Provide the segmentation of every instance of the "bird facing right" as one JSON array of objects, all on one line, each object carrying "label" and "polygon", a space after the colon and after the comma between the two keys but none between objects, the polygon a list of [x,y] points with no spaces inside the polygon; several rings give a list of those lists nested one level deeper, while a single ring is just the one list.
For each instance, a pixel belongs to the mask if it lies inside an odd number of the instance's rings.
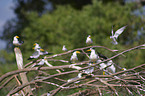
[{"label": "bird facing right", "polygon": [[87,39],[86,40],[86,44],[90,45],[90,44],[94,43],[93,42],[91,38],[91,35],[88,35]]},{"label": "bird facing right", "polygon": [[13,43],[15,46],[19,46],[23,44],[25,42],[21,41],[21,42],[18,40],[19,36],[14,36]]}]

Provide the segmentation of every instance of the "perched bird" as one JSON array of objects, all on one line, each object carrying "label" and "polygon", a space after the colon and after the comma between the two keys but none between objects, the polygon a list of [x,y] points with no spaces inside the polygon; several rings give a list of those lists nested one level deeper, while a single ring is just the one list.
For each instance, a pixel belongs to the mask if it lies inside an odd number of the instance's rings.
[{"label": "perched bird", "polygon": [[36,64],[39,65],[44,65],[45,61],[44,57],[43,59],[40,59],[42,60],[38,63]]},{"label": "perched bird", "polygon": [[42,60],[38,63],[32,66],[31,68],[37,65],[41,65],[40,66],[44,65],[45,61],[44,59],[40,59]]},{"label": "perched bird", "polygon": [[91,53],[89,59],[93,62],[97,61],[98,57],[98,55],[96,54],[94,49],[90,48],[90,49],[86,51],[91,51]]},{"label": "perched bird", "polygon": [[[49,67],[53,67],[53,65],[51,65],[47,60],[45,56],[44,58],[42,58],[40,62],[32,66],[31,68],[37,65],[39,65],[41,67],[45,64],[49,66]],[[55,70],[58,71],[60,73],[62,72],[58,69]]]},{"label": "perched bird", "polygon": [[65,51],[67,51],[67,49],[64,44],[62,50]]},{"label": "perched bird", "polygon": [[86,44],[88,44],[88,45],[93,43],[93,42],[90,35],[89,34],[86,40]]},{"label": "perched bird", "polygon": [[75,80],[79,78],[78,76],[67,80],[67,82],[70,82]]},{"label": "perched bird", "polygon": [[91,67],[85,70],[83,70],[83,73],[90,74],[92,74],[94,70],[94,67]]},{"label": "perched bird", "polygon": [[[67,82],[70,82],[77,79],[82,77],[82,73],[78,73],[78,76],[67,80]],[[78,83],[79,83],[79,82],[78,81]]]},{"label": "perched bird", "polygon": [[78,78],[81,78],[82,77],[82,73],[78,73]]},{"label": "perched bird", "polygon": [[114,40],[111,42],[115,45],[119,44],[118,43],[116,40],[121,33],[123,32],[126,27],[127,26],[124,26],[122,27],[115,32],[115,35],[113,32],[113,27],[111,32],[112,36],[109,37]]},{"label": "perched bird", "polygon": [[46,51],[43,49],[40,50],[40,55],[50,55],[54,53],[50,53]]},{"label": "perched bird", "polygon": [[[126,73],[122,74],[122,76],[126,76],[128,73],[129,72],[124,72]],[[128,70],[125,68],[120,69],[123,71],[124,71]]]},{"label": "perched bird", "polygon": [[[101,66],[99,67],[101,71],[103,69],[104,70],[105,67],[106,69],[107,65],[105,63],[101,63],[99,62],[102,62],[102,60],[97,60],[97,64],[98,63],[100,63],[100,65]],[[104,72],[103,70],[103,75],[105,75],[105,70]]]},{"label": "perched bird", "polygon": [[34,50],[41,49],[41,48],[38,43],[32,44],[36,47],[33,48]]},{"label": "perched bird", "polygon": [[54,53],[49,53],[40,47],[38,43],[34,43],[36,44],[32,44],[36,46],[31,49],[34,49],[36,52],[37,48],[38,50],[41,49],[40,51],[40,55],[50,55]]},{"label": "perched bird", "polygon": [[23,44],[25,42],[21,41],[21,42],[18,40],[19,36],[14,36],[13,43],[15,46],[19,46]]},{"label": "perched bird", "polygon": [[108,72],[110,69],[111,73],[115,73],[116,68],[115,67],[112,60],[111,60],[107,62],[107,66],[111,66],[107,68]]},{"label": "perched bird", "polygon": [[97,60],[97,64],[98,63],[100,63],[100,70],[101,68],[101,70],[107,67],[108,66],[104,63],[101,63],[99,62],[102,62],[102,60]]},{"label": "perched bird", "polygon": [[75,51],[74,53],[73,51],[73,54],[70,59],[71,62],[74,63],[76,63],[74,62],[78,60],[77,55],[77,53],[81,53],[79,51]]},{"label": "perched bird", "polygon": [[121,70],[126,71],[127,69],[126,68],[122,68]]},{"label": "perched bird", "polygon": [[37,58],[40,56],[40,51],[44,49],[38,49],[32,54],[33,55],[29,57],[28,60],[32,59]]}]

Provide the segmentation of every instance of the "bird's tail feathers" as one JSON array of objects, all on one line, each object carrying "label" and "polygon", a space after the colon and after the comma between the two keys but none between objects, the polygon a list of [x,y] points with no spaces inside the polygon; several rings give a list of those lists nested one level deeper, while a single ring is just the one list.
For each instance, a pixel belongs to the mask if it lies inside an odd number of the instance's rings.
[{"label": "bird's tail feathers", "polygon": [[22,44],[25,42],[23,41],[19,42]]},{"label": "bird's tail feathers", "polygon": [[119,44],[118,43],[116,40],[115,42],[113,41],[111,42],[115,45]]},{"label": "bird's tail feathers", "polygon": [[27,60],[31,60],[34,59],[31,55]]},{"label": "bird's tail feathers", "polygon": [[54,53],[48,53],[45,55],[52,55]]},{"label": "bird's tail feathers", "polygon": [[114,36],[110,36],[110,38],[114,38]]},{"label": "bird's tail feathers", "polygon": [[29,58],[26,60],[32,60],[34,58]]}]

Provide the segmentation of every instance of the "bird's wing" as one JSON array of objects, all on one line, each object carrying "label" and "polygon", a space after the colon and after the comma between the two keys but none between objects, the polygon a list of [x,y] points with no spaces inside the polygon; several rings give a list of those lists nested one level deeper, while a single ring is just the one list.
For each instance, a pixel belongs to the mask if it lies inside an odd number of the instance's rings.
[{"label": "bird's wing", "polygon": [[62,48],[63,51],[67,51],[67,48],[65,47]]},{"label": "bird's wing", "polygon": [[114,37],[112,43],[115,45],[119,44],[118,43]]},{"label": "bird's wing", "polygon": [[114,33],[113,32],[113,25],[112,27],[112,32],[111,30],[112,37]]},{"label": "bird's wing", "polygon": [[100,67],[101,70],[106,67],[108,66],[104,63],[102,63],[101,62]]},{"label": "bird's wing", "polygon": [[98,56],[104,59],[108,59],[109,58],[105,56],[97,51]]},{"label": "bird's wing", "polygon": [[70,63],[75,63],[76,60],[78,60],[77,56],[72,55],[70,59]]},{"label": "bird's wing", "polygon": [[39,53],[40,52],[36,51],[31,55],[34,56],[35,56],[39,54]]},{"label": "bird's wing", "polygon": [[25,41],[20,41],[21,46],[24,42]]},{"label": "bird's wing", "polygon": [[123,32],[126,27],[127,26],[124,26],[122,27],[115,32],[114,37],[117,39],[119,35]]},{"label": "bird's wing", "polygon": [[75,58],[75,54],[74,54],[76,52],[73,52],[73,53],[71,56],[70,60],[73,60]]},{"label": "bird's wing", "polygon": [[109,67],[107,68],[111,69],[111,70],[114,74],[116,69],[115,66],[113,64]]},{"label": "bird's wing", "polygon": [[67,51],[67,48],[63,49],[66,51]]},{"label": "bird's wing", "polygon": [[50,53],[46,51],[42,51],[41,50],[40,55],[50,55],[54,53]]},{"label": "bird's wing", "polygon": [[22,40],[18,38],[17,41],[18,39],[18,44],[19,46],[23,44],[25,42],[23,41]]},{"label": "bird's wing", "polygon": [[38,51],[35,51],[32,55],[32,56],[29,57],[31,58],[38,58],[40,55]]},{"label": "bird's wing", "polygon": [[37,62],[37,65],[43,65],[44,63],[45,62],[41,60],[38,64]]},{"label": "bird's wing", "polygon": [[67,80],[67,82],[68,82],[78,79],[79,77],[78,76]]},{"label": "bird's wing", "polygon": [[70,59],[71,62],[73,58],[73,54]]},{"label": "bird's wing", "polygon": [[40,52],[40,55],[45,55],[49,53],[46,51],[42,51],[44,52]]}]

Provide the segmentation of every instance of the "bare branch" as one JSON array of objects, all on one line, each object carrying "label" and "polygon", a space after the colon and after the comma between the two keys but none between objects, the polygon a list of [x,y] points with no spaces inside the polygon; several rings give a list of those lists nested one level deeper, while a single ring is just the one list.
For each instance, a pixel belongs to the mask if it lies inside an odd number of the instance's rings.
[{"label": "bare branch", "polygon": [[[108,66],[102,70],[99,68],[100,64],[104,62],[104,63],[117,57],[127,52],[129,52],[133,50],[141,48],[144,44],[126,50],[119,53],[99,63],[91,64],[93,65],[88,65],[90,61],[81,61],[77,63],[69,65],[69,61],[61,59],[55,59],[55,57],[59,57],[59,58],[64,55],[66,55],[76,50],[79,50],[89,58],[89,55],[83,50],[90,48],[90,47],[97,48],[103,48],[115,53],[116,50],[112,50],[103,46],[92,46],[81,48],[79,48],[62,53],[53,55],[48,57],[46,57],[48,61],[51,61],[52,65],[47,63],[48,67],[36,67],[32,68],[26,67],[32,65],[32,63],[35,64],[42,59],[37,60],[35,63],[31,62],[30,62],[26,64],[24,69],[21,69],[9,72],[5,74],[0,77],[0,82],[1,84],[0,89],[1,89],[13,79],[14,75],[25,73],[27,72],[28,74],[31,72],[35,71],[41,73],[36,76],[35,76],[33,80],[24,84],[17,86],[13,89],[9,91],[8,95],[12,95],[31,85],[35,85],[39,82],[40,83],[50,84],[49,85],[55,86],[58,88],[50,90],[49,92],[51,96],[55,95],[63,90],[68,90],[76,88],[78,90],[84,88],[86,88],[86,90],[81,91],[71,94],[74,95],[80,95],[84,94],[88,95],[95,94],[102,96],[104,92],[104,91],[109,94],[113,95],[114,94],[118,96],[119,96],[120,89],[121,90],[126,90],[127,93],[131,95],[135,95],[133,94],[135,93],[141,96],[143,91],[144,92],[145,92],[144,88],[145,80],[145,73],[144,68],[145,70],[145,64],[140,65],[130,69],[128,69],[124,71],[119,71],[115,73],[110,73],[106,68],[111,66]],[[90,73],[86,73],[85,70],[87,70],[91,67],[95,69]],[[59,62],[62,64],[64,65],[60,66],[52,66]],[[52,70],[56,70],[60,73],[48,73]],[[102,71],[106,71],[105,72],[110,75],[100,75]],[[75,79],[68,82],[69,79],[76,77],[80,77]],[[59,69],[64,69],[64,72],[60,72]],[[115,65],[120,69],[122,69],[119,65]],[[65,80],[62,76],[66,75],[68,76],[65,76]],[[96,89],[94,90],[89,92],[88,90],[93,90],[91,89]],[[9,77],[9,76],[13,76],[8,79],[5,79]],[[49,93],[46,93],[42,95],[46,95]],[[71,76],[70,74],[75,77],[69,77]],[[20,83],[18,79],[17,81]]]},{"label": "bare branch", "polygon": [[1,89],[9,83],[15,76],[15,75],[11,77],[0,86],[0,90]]}]

